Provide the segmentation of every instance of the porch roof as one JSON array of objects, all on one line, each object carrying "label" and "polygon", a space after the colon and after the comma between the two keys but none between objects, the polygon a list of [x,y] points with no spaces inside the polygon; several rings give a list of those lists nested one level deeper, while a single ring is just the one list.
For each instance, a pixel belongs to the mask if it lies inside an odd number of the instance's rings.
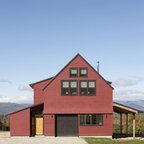
[{"label": "porch roof", "polygon": [[40,105],[43,105],[45,103],[41,102],[43,103],[34,104],[28,107],[18,110],[8,114],[6,115],[10,115],[24,110],[36,107]]},{"label": "porch roof", "polygon": [[139,110],[125,105],[115,102],[113,102],[113,111],[117,113],[129,113],[134,114],[141,113],[143,112]]}]

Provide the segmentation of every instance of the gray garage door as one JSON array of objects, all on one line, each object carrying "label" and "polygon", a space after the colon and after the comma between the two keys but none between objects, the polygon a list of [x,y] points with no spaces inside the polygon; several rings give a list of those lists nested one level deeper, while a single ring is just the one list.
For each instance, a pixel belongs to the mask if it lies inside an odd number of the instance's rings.
[{"label": "gray garage door", "polygon": [[56,129],[55,133],[56,131],[56,136],[78,136],[78,115],[71,115],[67,114],[69,115],[56,115],[56,122],[55,125],[56,123],[55,131]]}]

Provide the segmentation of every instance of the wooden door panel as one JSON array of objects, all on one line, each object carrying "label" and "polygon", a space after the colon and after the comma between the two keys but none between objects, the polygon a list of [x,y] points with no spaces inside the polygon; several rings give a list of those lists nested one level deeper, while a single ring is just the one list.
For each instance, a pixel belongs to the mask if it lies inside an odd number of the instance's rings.
[{"label": "wooden door panel", "polygon": [[36,134],[38,135],[42,135],[43,133],[43,118],[41,117],[36,117]]}]

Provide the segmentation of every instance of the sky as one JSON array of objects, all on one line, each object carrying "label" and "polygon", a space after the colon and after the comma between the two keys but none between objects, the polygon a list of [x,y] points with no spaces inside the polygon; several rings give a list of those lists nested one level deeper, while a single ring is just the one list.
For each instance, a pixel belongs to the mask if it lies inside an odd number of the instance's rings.
[{"label": "sky", "polygon": [[113,82],[112,86],[114,87],[114,96],[113,94],[114,101],[127,101],[144,100],[144,7],[144,0],[122,0],[118,1],[114,0],[37,0],[7,0],[3,1],[0,1],[0,102],[31,103],[33,103],[33,91],[28,84],[48,78],[55,75],[79,52],[95,69],[97,66],[97,61],[100,61],[100,73],[105,79]]}]

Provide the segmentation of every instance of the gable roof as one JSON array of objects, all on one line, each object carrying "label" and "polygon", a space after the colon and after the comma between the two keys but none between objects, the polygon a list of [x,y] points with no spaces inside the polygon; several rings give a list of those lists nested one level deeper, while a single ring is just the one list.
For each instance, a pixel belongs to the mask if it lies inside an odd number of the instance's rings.
[{"label": "gable roof", "polygon": [[32,89],[34,85],[38,83],[46,81],[52,79],[54,77],[51,77],[40,81],[29,84],[29,85]]},{"label": "gable roof", "polygon": [[79,56],[93,69],[106,83],[108,85],[113,89],[114,89],[110,84],[110,82],[105,80],[92,66],[78,53],[69,63],[68,61],[68,65],[67,63],[64,68],[59,71],[55,77],[54,76],[50,82],[48,82],[48,84],[46,84],[43,88],[44,91],[45,89],[48,85],[54,81],[52,80],[55,80],[60,73],[71,63]]}]

